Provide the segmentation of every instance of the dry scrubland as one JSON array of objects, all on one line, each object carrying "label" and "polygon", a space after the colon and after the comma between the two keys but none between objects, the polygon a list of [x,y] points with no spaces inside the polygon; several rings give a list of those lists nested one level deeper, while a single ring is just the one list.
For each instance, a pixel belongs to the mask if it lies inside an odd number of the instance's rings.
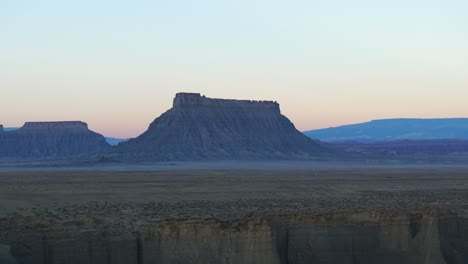
[{"label": "dry scrubland", "polygon": [[[283,166],[263,164],[257,167],[251,164],[242,166],[237,170],[232,170],[233,164],[225,166],[201,165],[183,165],[80,168],[69,169],[55,168],[3,169],[0,173],[0,215],[4,218],[27,216],[54,216],[50,220],[66,219],[108,214],[138,218],[140,222],[167,218],[232,217],[249,214],[280,213],[290,212],[301,213],[310,213],[356,211],[398,211],[463,209],[468,206],[468,167],[422,166],[410,166],[404,167],[390,166],[330,165],[293,164]],[[198,170],[190,170],[191,166]]]}]

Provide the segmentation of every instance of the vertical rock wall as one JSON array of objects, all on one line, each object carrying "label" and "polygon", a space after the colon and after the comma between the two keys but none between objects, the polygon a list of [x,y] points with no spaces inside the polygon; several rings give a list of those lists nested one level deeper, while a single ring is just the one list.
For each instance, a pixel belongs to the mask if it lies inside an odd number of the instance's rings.
[{"label": "vertical rock wall", "polygon": [[267,219],[253,219],[225,222],[210,219],[200,220],[177,220],[160,222],[158,226],[146,227],[131,233],[108,235],[94,231],[75,233],[45,233],[31,231],[3,236],[0,249],[1,257],[25,264],[36,263],[40,264],[61,263],[118,263],[133,264],[166,263],[261,263],[270,264],[341,263],[424,264],[445,264],[468,263],[468,219],[453,216],[440,218],[432,216],[384,216],[376,214],[355,214],[349,215],[306,216],[280,216]]}]

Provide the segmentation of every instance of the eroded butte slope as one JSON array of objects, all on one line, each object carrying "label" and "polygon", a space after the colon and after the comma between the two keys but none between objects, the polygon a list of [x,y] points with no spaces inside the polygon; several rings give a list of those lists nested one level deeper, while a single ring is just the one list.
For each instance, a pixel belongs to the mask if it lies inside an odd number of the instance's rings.
[{"label": "eroded butte slope", "polygon": [[110,149],[103,136],[88,129],[87,123],[77,121],[61,121],[59,122],[27,122],[24,126],[17,130],[11,131],[4,131],[0,127],[0,158],[11,160],[32,159],[59,158],[63,158],[81,154],[93,153]]},{"label": "eroded butte slope", "polygon": [[278,103],[269,101],[229,100],[207,98],[198,94],[180,93],[174,99],[173,108],[156,119],[142,135],[125,143],[120,144],[117,148],[118,153],[126,159],[137,160],[191,160],[214,159],[240,159],[257,158],[261,159],[270,158],[295,159],[310,158],[318,155],[324,149],[316,143],[299,132],[289,120],[281,114]]}]

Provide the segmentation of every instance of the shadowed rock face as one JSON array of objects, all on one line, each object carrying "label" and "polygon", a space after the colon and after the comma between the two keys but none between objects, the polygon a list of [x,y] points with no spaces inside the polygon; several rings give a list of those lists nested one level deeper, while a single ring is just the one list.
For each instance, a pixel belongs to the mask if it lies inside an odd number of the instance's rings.
[{"label": "shadowed rock face", "polygon": [[33,230],[8,235],[6,239],[0,239],[4,246],[0,248],[3,258],[26,264],[73,263],[123,263],[128,264],[163,263],[213,263],[238,264],[242,263],[289,264],[323,263],[390,264],[449,264],[468,263],[468,240],[466,234],[468,223],[465,217],[453,216],[376,214],[371,212],[350,214],[322,215],[282,215],[263,218],[251,218],[228,221],[221,221],[213,219],[169,220],[131,232],[125,232],[117,234],[101,233],[92,229],[85,232],[68,231],[48,232]]},{"label": "shadowed rock face", "polygon": [[64,122],[27,122],[24,126],[19,129],[14,131],[2,132],[0,136],[0,158],[9,159],[27,159],[56,158],[67,157],[87,153],[94,153],[111,148],[105,141],[104,137],[101,135],[89,130],[86,123],[78,121],[66,121]]},{"label": "shadowed rock face", "polygon": [[138,137],[118,146],[117,149],[125,158],[137,160],[198,160],[203,159],[290,158],[308,158],[316,155],[322,148],[316,143],[300,133],[286,117],[281,115],[278,103],[269,101],[229,100],[207,98],[198,94],[180,93],[175,96],[173,107],[154,121],[149,127],[147,131]]}]

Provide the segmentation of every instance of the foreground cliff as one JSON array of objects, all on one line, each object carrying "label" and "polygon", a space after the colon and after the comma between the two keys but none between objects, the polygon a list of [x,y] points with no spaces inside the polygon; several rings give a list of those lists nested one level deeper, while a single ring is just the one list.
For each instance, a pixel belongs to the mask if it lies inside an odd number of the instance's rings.
[{"label": "foreground cliff", "polygon": [[281,115],[279,105],[275,102],[268,101],[228,100],[207,98],[198,94],[179,93],[175,96],[173,107],[154,121],[149,127],[147,131],[138,137],[118,146],[117,150],[124,158],[138,160],[189,160],[212,159],[281,158],[285,159],[306,158],[317,156],[322,149],[319,145],[296,130],[294,126],[285,116]]},{"label": "foreground cliff", "polygon": [[368,212],[367,213],[329,214],[298,214],[266,215],[262,217],[247,217],[233,220],[201,219],[181,219],[154,221],[135,229],[118,229],[113,231],[96,229],[96,225],[107,221],[117,229],[123,224],[118,220],[110,221],[104,217],[94,219],[91,215],[65,223],[68,230],[47,231],[45,226],[35,229],[32,218],[16,219],[18,225],[26,225],[27,229],[20,232],[2,231],[0,237],[0,253],[7,262],[2,263],[43,264],[62,263],[71,264],[75,263],[118,264],[180,263],[227,264],[256,263],[272,264],[343,263],[366,264],[451,264],[468,262],[468,240],[466,233],[468,226],[468,215],[434,214],[403,214]]},{"label": "foreground cliff", "polygon": [[62,122],[27,122],[24,126],[17,130],[11,131],[4,131],[0,132],[0,158],[16,160],[21,159],[63,158],[81,154],[92,153],[107,150],[111,147],[106,142],[103,136],[88,129],[87,124],[79,121],[66,121]]}]

